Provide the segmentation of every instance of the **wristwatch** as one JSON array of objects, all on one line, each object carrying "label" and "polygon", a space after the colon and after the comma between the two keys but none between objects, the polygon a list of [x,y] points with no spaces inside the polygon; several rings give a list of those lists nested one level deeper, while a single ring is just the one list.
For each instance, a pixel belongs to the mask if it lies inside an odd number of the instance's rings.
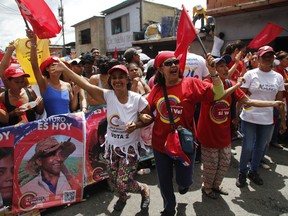
[{"label": "wristwatch", "polygon": [[214,75],[211,75],[211,78],[215,78],[219,77],[219,75],[217,71],[216,72]]}]

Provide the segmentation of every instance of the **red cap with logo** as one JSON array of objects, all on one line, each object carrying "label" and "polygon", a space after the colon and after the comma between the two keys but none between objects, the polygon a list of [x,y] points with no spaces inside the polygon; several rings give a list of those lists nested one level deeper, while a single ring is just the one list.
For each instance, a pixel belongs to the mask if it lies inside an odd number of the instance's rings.
[{"label": "red cap with logo", "polygon": [[274,54],[275,54],[275,52],[272,47],[268,46],[264,46],[259,48],[257,53],[259,57],[260,56],[261,57],[262,56],[266,53],[270,52]]},{"label": "red cap with logo", "polygon": [[25,73],[21,67],[17,66],[11,66],[7,68],[4,73],[5,73],[5,77],[8,79],[9,78],[15,78],[23,76],[26,77],[30,77],[30,75]]},{"label": "red cap with logo", "polygon": [[59,57],[55,56],[51,56],[49,57],[45,60],[45,61],[41,63],[40,68],[41,72],[43,73],[46,68],[46,67],[55,62],[58,62],[59,59],[60,61]]}]

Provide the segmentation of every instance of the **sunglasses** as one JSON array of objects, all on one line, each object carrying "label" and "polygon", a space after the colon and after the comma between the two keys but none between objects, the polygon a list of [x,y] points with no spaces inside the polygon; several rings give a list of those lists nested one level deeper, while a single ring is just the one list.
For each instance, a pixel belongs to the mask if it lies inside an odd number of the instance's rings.
[{"label": "sunglasses", "polygon": [[169,67],[170,67],[174,64],[175,65],[179,65],[180,61],[177,59],[172,59],[174,60],[169,60],[164,62],[163,65]]}]

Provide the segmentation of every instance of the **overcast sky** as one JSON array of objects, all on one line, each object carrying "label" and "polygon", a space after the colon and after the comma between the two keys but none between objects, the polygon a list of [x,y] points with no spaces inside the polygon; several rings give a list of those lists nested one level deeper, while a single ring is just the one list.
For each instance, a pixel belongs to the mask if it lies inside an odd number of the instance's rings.
[{"label": "overcast sky", "polygon": [[[120,3],[124,1],[122,0],[62,0],[64,11],[64,18],[65,22],[64,26],[65,42],[67,43],[75,41],[75,34],[74,30],[71,26],[84,20],[96,15],[100,15],[100,12],[103,11]],[[9,42],[17,38],[21,38],[25,37],[25,26],[24,22],[17,5],[15,1],[11,0],[1,0],[0,3],[0,48],[3,49],[7,46]],[[180,9],[182,4],[185,6],[191,16],[192,16],[192,9],[194,5],[200,4],[206,7],[206,0],[179,0],[181,1],[173,0],[149,0],[154,2],[176,7]],[[54,13],[58,20],[58,8],[60,4],[60,0],[45,0],[46,2]],[[62,34],[58,34],[57,37],[51,39],[51,43],[61,45],[63,44]]]}]

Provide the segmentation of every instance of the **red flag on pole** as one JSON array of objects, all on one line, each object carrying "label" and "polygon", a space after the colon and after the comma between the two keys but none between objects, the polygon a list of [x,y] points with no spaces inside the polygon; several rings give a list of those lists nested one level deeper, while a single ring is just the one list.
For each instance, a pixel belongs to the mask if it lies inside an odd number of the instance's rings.
[{"label": "red flag on pole", "polygon": [[256,49],[265,45],[266,45],[272,41],[281,33],[284,28],[278,25],[274,24],[270,22],[269,22],[261,32],[249,43],[248,47]]},{"label": "red flag on pole", "polygon": [[113,57],[114,59],[118,59],[118,52],[116,46],[114,52]]},{"label": "red flag on pole", "polygon": [[184,72],[185,68],[187,52],[188,48],[193,40],[195,39],[197,34],[196,30],[188,13],[183,4],[182,6],[182,10],[179,21],[178,25],[177,34],[177,43],[175,52],[175,56],[179,59],[180,59],[180,69],[182,73]]},{"label": "red flag on pole", "polygon": [[62,27],[59,24],[53,13],[50,9],[49,7],[44,0],[30,1],[32,0],[15,0],[18,5],[18,6],[23,17],[25,19],[30,23],[33,28],[33,30],[35,33],[40,39],[56,37],[56,35],[60,32]]}]

